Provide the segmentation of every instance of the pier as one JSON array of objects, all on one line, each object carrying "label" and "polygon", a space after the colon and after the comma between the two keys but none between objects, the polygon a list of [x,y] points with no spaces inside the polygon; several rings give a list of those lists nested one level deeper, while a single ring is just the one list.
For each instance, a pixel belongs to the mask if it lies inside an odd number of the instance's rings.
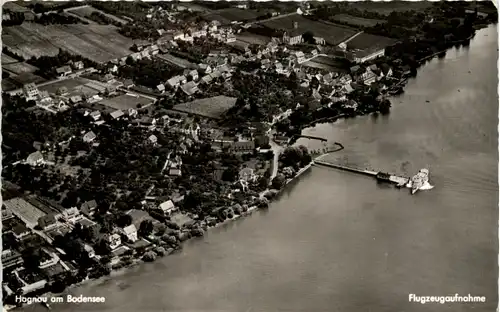
[{"label": "pier", "polygon": [[404,187],[409,180],[409,178],[390,174],[388,173],[373,171],[372,170],[360,169],[343,165],[334,164],[330,162],[322,161],[320,156],[313,161],[313,165],[319,165],[341,170],[373,177],[377,179],[377,181],[390,183],[395,184],[399,187]]},{"label": "pier", "polygon": [[323,142],[326,142],[329,141],[325,138],[316,136],[302,135],[298,135],[296,136],[297,140],[299,138],[306,138],[308,139],[319,140]]}]

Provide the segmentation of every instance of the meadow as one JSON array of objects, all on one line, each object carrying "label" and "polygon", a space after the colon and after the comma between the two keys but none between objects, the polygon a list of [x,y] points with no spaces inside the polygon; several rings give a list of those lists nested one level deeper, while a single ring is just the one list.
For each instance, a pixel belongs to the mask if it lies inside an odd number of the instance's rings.
[{"label": "meadow", "polygon": [[324,38],[327,43],[334,45],[343,41],[355,34],[357,30],[353,28],[345,26],[337,25],[325,22],[310,20],[299,15],[293,14],[269,20],[261,23],[264,26],[275,30],[284,29],[292,29],[294,21],[298,23],[298,30],[303,33],[310,31],[315,36]]},{"label": "meadow", "polygon": [[371,19],[364,18],[352,16],[347,14],[339,14],[334,16],[333,16],[332,20],[335,22],[345,23],[356,27],[371,27],[377,25],[375,24],[383,23],[387,22],[383,20]]},{"label": "meadow", "polygon": [[54,56],[58,54],[60,48],[74,54],[78,54],[95,62],[102,63],[129,55],[132,52],[128,49],[133,45],[134,41],[119,34],[114,26],[104,25],[84,25],[80,24],[64,25],[48,25],[46,26],[34,23],[24,23],[21,25],[4,28],[2,34],[2,40],[5,45],[15,53],[22,55],[26,60],[33,56],[38,57],[43,55],[50,56]]}]

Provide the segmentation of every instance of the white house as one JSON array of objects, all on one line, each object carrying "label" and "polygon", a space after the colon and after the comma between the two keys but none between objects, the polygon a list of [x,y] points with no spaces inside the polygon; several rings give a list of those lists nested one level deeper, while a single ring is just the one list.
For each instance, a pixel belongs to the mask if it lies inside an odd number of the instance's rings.
[{"label": "white house", "polygon": [[246,182],[255,181],[256,177],[254,173],[253,169],[249,168],[243,168],[239,173],[239,179],[244,181]]},{"label": "white house", "polygon": [[176,208],[172,200],[167,200],[169,201],[164,202],[159,205],[159,209],[160,209],[167,215],[168,215],[176,210]]},{"label": "white house", "polygon": [[94,250],[90,245],[86,244],[84,246],[85,251],[88,253],[89,258],[91,258],[95,257],[95,252]]},{"label": "white house", "polygon": [[86,133],[83,137],[83,141],[89,143],[93,141],[94,139],[95,141],[96,135],[93,131],[90,131]]},{"label": "white house", "polygon": [[23,92],[27,100],[36,100],[40,93],[37,87],[34,83],[28,83],[23,86]]},{"label": "white house", "polygon": [[110,114],[113,119],[117,119],[123,116],[124,114],[122,110],[117,110],[115,111]]},{"label": "white house", "polygon": [[128,115],[131,117],[136,117],[138,114],[137,110],[133,108],[129,108],[128,111]]},{"label": "white house", "polygon": [[95,111],[91,113],[90,114],[90,115],[93,119],[95,121],[99,120],[99,119],[101,116],[101,112],[99,111]]},{"label": "white house", "polygon": [[199,76],[197,70],[191,70],[188,74],[194,81],[198,80]]},{"label": "white house", "polygon": [[70,75],[72,72],[71,67],[67,65],[65,66],[63,66],[56,69],[56,73],[60,76],[58,77],[64,77]]},{"label": "white house", "polygon": [[78,62],[74,62],[73,65],[73,66],[75,70],[79,70],[84,68],[84,65],[82,61],[76,61]]},{"label": "white house", "polygon": [[121,240],[120,235],[116,234],[115,234],[108,236],[109,247],[113,250],[117,248],[121,245]]},{"label": "white house", "polygon": [[356,52],[353,53],[353,58],[352,60],[357,63],[363,63],[368,61],[385,55],[385,48],[372,52],[368,52],[364,51]]},{"label": "white house", "polygon": [[77,222],[82,218],[79,211],[76,207],[71,207],[73,208],[65,209],[61,214],[62,218],[67,222],[73,223],[73,224]]},{"label": "white house", "polygon": [[42,153],[38,151],[33,153],[32,153],[28,156],[26,161],[29,165],[34,166],[38,165],[42,163],[43,163],[43,155],[41,154]]},{"label": "white house", "polygon": [[151,142],[152,144],[156,144],[157,142],[157,137],[155,135],[151,135],[148,139],[150,143]]},{"label": "white house", "polygon": [[135,242],[138,240],[137,233],[137,229],[134,224],[132,224],[130,225],[125,227],[121,229],[121,233],[127,237],[131,242]]}]

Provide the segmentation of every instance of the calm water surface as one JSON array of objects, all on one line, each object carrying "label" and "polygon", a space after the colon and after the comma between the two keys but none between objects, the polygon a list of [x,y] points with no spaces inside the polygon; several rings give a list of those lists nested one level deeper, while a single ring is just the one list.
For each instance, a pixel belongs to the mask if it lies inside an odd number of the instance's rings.
[{"label": "calm water surface", "polygon": [[[123,275],[96,285],[89,284],[74,290],[75,294],[106,297],[106,304],[84,305],[65,304],[53,307],[55,311],[245,311],[472,311],[494,311],[497,300],[497,223],[498,219],[497,150],[498,99],[497,94],[497,27],[493,26],[478,32],[468,48],[450,49],[444,59],[434,59],[420,69],[417,78],[410,81],[404,94],[394,99],[390,116],[374,118],[370,116],[320,125],[305,132],[343,143],[345,150],[331,156],[330,160],[397,173],[412,174],[422,167],[430,168],[433,190],[410,196],[407,191],[377,184],[372,178],[316,167],[295,182],[269,209],[210,232],[204,239],[189,242],[180,254],[132,269]],[[428,295],[466,294],[487,296],[486,304],[428,304],[408,303],[409,293]],[[318,143],[305,140],[300,142],[314,148]]]}]

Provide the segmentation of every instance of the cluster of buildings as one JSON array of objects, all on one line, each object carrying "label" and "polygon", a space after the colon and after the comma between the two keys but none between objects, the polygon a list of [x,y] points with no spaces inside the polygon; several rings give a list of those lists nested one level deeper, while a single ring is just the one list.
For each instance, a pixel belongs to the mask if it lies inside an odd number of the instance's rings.
[{"label": "cluster of buildings", "polygon": [[[124,253],[143,247],[151,246],[154,237],[139,237],[138,232],[141,223],[146,220],[151,221],[156,228],[161,222],[151,217],[149,213],[143,210],[132,209],[125,212],[132,220],[131,224],[121,227],[114,227],[111,234],[103,234],[100,230],[101,226],[93,220],[99,204],[94,200],[84,202],[75,207],[65,208],[53,201],[46,198],[33,195],[25,196],[20,195],[4,200],[2,204],[2,232],[3,248],[1,257],[4,280],[2,284],[4,293],[8,296],[15,294],[27,294],[42,289],[49,283],[69,272],[74,274],[78,272],[79,263],[71,260],[72,256],[67,254],[65,250],[54,246],[54,240],[59,234],[63,236],[74,230],[77,226],[82,229],[89,229],[97,234],[96,244],[104,240],[111,250],[112,264],[118,263]],[[177,205],[183,198],[178,196],[167,200],[158,205],[152,207],[155,213],[167,216],[178,210]],[[98,260],[102,257],[95,251],[96,245],[86,241],[83,246],[84,252],[88,253],[89,258]],[[25,263],[29,261],[27,246],[36,251],[35,255],[38,260],[38,270],[34,271],[31,263]]]}]

